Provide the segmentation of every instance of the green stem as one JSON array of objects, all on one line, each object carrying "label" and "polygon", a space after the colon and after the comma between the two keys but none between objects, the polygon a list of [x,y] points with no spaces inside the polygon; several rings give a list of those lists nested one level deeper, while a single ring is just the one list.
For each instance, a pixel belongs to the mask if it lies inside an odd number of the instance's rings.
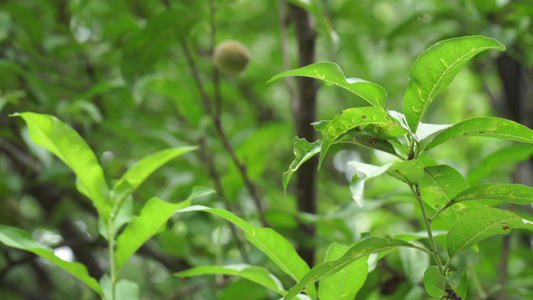
[{"label": "green stem", "polygon": [[109,260],[110,266],[111,288],[111,299],[109,300],[115,300],[115,289],[117,278],[117,272],[116,267],[114,243],[115,241],[114,233],[112,223],[114,222],[110,219],[107,225],[108,241]]},{"label": "green stem", "polygon": [[433,237],[430,225],[429,220],[426,213],[425,208],[423,201],[421,197],[420,188],[417,182],[414,189],[412,185],[409,185],[412,192],[415,196],[417,200],[420,207],[426,228],[428,236],[429,241],[432,249],[431,250],[433,257],[437,264],[439,270],[443,275],[445,271],[443,267],[434,238]]}]

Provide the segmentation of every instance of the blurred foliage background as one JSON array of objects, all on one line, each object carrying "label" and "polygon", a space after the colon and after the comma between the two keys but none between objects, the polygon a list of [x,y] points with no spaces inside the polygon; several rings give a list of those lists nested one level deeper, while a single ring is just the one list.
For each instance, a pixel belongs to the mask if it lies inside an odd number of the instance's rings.
[{"label": "blurred foliage background", "polygon": [[[475,58],[437,99],[423,121],[444,124],[484,115],[506,117],[533,128],[533,1],[529,0],[339,0],[335,1],[155,0],[50,0],[46,1],[2,0],[0,10],[0,222],[29,230],[38,241],[54,248],[57,256],[86,263],[92,276],[98,277],[107,269],[105,242],[98,234],[94,208],[76,191],[74,175],[51,154],[31,143],[22,120],[7,117],[10,113],[28,111],[52,114],[74,127],[87,141],[102,163],[108,179],[117,178],[137,159],[161,149],[185,145],[201,145],[201,149],[167,165],[151,177],[134,196],[137,209],[153,195],[174,203],[185,198],[194,186],[215,187],[219,193],[201,203],[228,209],[255,225],[268,224],[298,247],[304,244],[314,250],[314,264],[321,262],[329,243],[351,244],[367,232],[382,237],[421,230],[419,218],[408,190],[385,176],[368,181],[365,206],[359,209],[351,198],[347,182],[354,172],[345,162],[356,159],[383,165],[393,159],[366,149],[335,145],[317,176],[317,214],[299,212],[293,182],[284,196],[281,177],[293,158],[292,143],[296,126],[291,109],[291,83],[280,80],[267,85],[268,79],[288,68],[298,68],[299,53],[294,25],[294,7],[306,7],[316,29],[316,61],[333,61],[339,64],[347,77],[357,77],[381,84],[388,92],[388,109],[400,111],[409,68],[419,53],[438,40],[458,36],[480,34],[497,39],[509,49],[504,54],[489,52]],[[142,299],[275,299],[265,289],[248,281],[215,277],[180,279],[171,274],[197,265],[240,263],[245,252],[250,263],[269,267],[289,288],[293,283],[251,245],[235,241],[226,222],[199,212],[177,216],[127,263],[124,276],[141,284]],[[470,299],[533,299],[533,275],[530,237],[516,233],[507,238],[492,238],[484,242],[477,255],[467,255],[460,263],[468,267],[471,285]],[[462,172],[471,182],[488,181],[531,183],[531,147],[474,138],[443,145],[425,158],[425,165],[448,163]],[[1,246],[0,251],[0,299],[95,299],[95,294],[67,274],[35,256]],[[429,262],[414,258],[412,253],[395,252],[375,265],[357,299],[421,299],[426,297],[419,276]],[[214,73],[211,58],[214,45],[225,40],[239,40],[248,47],[252,57],[246,72],[237,77]],[[364,105],[363,101],[336,87],[321,86],[318,91],[316,120],[329,119],[346,108]],[[220,94],[220,110],[215,111],[217,122],[207,112],[185,49],[190,53],[203,86],[212,101]],[[311,240],[301,233],[301,223],[316,226],[316,237]],[[264,204],[264,214],[259,213],[250,184]],[[248,180],[233,160],[225,139],[247,173]],[[526,217],[532,211],[517,211]],[[500,160],[484,159],[500,155]]]}]

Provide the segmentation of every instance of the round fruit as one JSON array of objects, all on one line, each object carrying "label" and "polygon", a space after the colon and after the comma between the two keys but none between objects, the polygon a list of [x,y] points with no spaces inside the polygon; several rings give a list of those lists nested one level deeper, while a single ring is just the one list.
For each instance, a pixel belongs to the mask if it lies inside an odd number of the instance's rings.
[{"label": "round fruit", "polygon": [[238,41],[233,40],[229,40],[220,43],[215,47],[212,60],[213,60],[213,63],[218,70],[226,74],[231,75],[238,75],[243,72],[246,68],[250,60],[250,53],[248,49],[245,45]]}]

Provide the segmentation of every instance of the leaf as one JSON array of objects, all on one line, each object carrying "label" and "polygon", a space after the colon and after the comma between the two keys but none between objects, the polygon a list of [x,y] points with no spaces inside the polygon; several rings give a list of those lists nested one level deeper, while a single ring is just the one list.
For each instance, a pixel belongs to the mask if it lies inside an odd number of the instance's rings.
[{"label": "leaf", "polygon": [[319,168],[326,153],[330,146],[342,135],[351,130],[356,131],[368,136],[379,139],[388,139],[400,136],[409,132],[391,118],[384,109],[375,107],[363,107],[361,108],[353,108],[344,110],[342,114],[335,116],[328,124],[322,132],[323,136],[319,161]]},{"label": "leaf", "polygon": [[482,136],[503,139],[533,144],[533,131],[525,126],[509,120],[491,117],[479,117],[466,120],[456,124],[444,130],[435,137],[426,147],[423,151],[426,151],[443,143],[462,136]]},{"label": "leaf", "polygon": [[[411,283],[416,284],[420,283],[423,279],[425,270],[429,267],[430,263],[430,257],[428,253],[422,252],[416,249],[410,248],[400,248],[399,253],[402,264],[403,269],[407,277]],[[420,245],[418,242],[414,242],[414,244]]]},{"label": "leaf", "polygon": [[424,272],[424,284],[426,291],[430,296],[435,297],[439,297],[445,295],[446,279],[439,271],[437,267],[431,266]]},{"label": "leaf", "polygon": [[170,44],[178,38],[183,38],[198,21],[194,13],[184,8],[175,8],[175,9],[161,13],[150,18],[146,26],[138,31],[133,33],[122,48],[122,60],[120,64],[121,72],[127,82],[131,85],[137,77],[146,71],[158,60],[164,57],[169,48]]},{"label": "leaf", "polygon": [[115,297],[112,296],[112,285],[110,276],[108,274],[104,274],[100,280],[100,285],[102,288],[105,297],[104,298],[109,300],[112,299],[131,300],[135,300],[139,299],[140,295],[140,288],[138,284],[134,282],[125,279],[121,279],[117,281],[115,288]]},{"label": "leaf", "polygon": [[25,120],[28,126],[30,136],[33,142],[44,147],[54,154],[74,171],[77,177],[77,186],[79,191],[90,199],[101,217],[106,220],[109,217],[111,208],[109,196],[109,189],[103,171],[96,158],[93,152],[78,133],[73,129],[53,116],[28,112],[23,113],[16,113],[10,116],[20,116]]},{"label": "leaf", "polygon": [[516,144],[498,150],[490,154],[482,159],[481,162],[468,173],[467,178],[471,185],[472,184],[479,183],[483,178],[492,173],[495,168],[500,165],[509,165],[524,161],[530,158],[533,154],[533,145]]},{"label": "leaf", "polygon": [[435,97],[440,92],[451,83],[457,74],[470,59],[479,53],[489,49],[505,50],[504,46],[496,40],[480,36],[465,36],[446,40],[436,43],[423,52],[415,61],[409,73],[409,82],[407,90],[404,96],[404,101],[403,106],[406,119],[412,132],[417,132],[417,128],[425,111]]},{"label": "leaf", "polygon": [[123,203],[145,180],[149,176],[156,170],[169,161],[183,154],[197,149],[197,147],[180,147],[178,148],[168,149],[157,152],[146,157],[136,163],[125,172],[120,180],[116,182],[111,193],[113,202],[113,212],[116,213]]},{"label": "leaf", "polygon": [[[178,212],[203,211],[208,212],[219,216],[227,220],[243,230],[247,239],[260,250],[284,272],[297,281],[301,280],[305,274],[309,271],[308,265],[298,255],[293,245],[275,231],[269,228],[262,228],[251,225],[240,218],[234,215],[230,212],[222,209],[218,209],[195,205],[181,210]],[[314,286],[310,286],[308,292],[312,298],[315,298],[315,291]],[[303,287],[300,291],[304,290]]]},{"label": "leaf", "polygon": [[472,210],[467,214],[458,219],[451,227],[447,235],[446,243],[449,256],[449,262],[454,259],[457,255],[471,246],[489,237],[497,235],[506,235],[513,229],[524,229],[533,230],[533,223],[523,219],[511,212],[487,207],[488,206],[479,206]]},{"label": "leaf", "polygon": [[432,135],[452,126],[452,124],[437,124],[423,123],[419,123],[419,127],[417,129],[416,137],[417,137],[419,141],[423,140]]},{"label": "leaf", "polygon": [[283,174],[283,185],[285,194],[289,182],[293,173],[297,171],[300,166],[315,155],[320,152],[321,143],[318,141],[313,143],[309,143],[306,139],[298,139],[296,136],[293,140],[295,159],[291,163],[288,170]]},{"label": "leaf", "polygon": [[336,144],[340,143],[361,145],[370,148],[382,151],[393,155],[398,156],[398,155],[395,149],[392,145],[388,140],[380,139],[375,138],[356,131],[350,131],[342,135],[333,143]]},{"label": "leaf", "polygon": [[451,200],[449,205],[452,205],[466,201],[477,200],[492,200],[501,201],[505,203],[512,203],[524,205],[533,204],[533,188],[531,187],[519,184],[494,184],[488,183],[473,186],[461,192]]},{"label": "leaf", "polygon": [[287,293],[283,288],[279,280],[265,268],[243,264],[236,265],[216,266],[202,266],[193,268],[174,274],[176,276],[180,278],[184,278],[196,276],[202,276],[210,274],[215,274],[239,276],[259,284],[283,296]]},{"label": "leaf", "polygon": [[135,216],[125,228],[123,232],[119,235],[117,239],[115,255],[117,270],[118,273],[126,261],[149,239],[157,233],[160,229],[176,211],[190,205],[192,200],[198,197],[214,193],[214,191],[209,189],[199,189],[195,188],[187,200],[176,204],[166,202],[154,197],[147,201],[141,211],[139,216]]},{"label": "leaf", "polygon": [[29,233],[18,228],[4,225],[0,225],[0,241],[7,246],[31,252],[51,262],[69,273],[83,282],[101,296],[103,295],[102,291],[97,281],[89,275],[86,267],[82,264],[75,262],[71,262],[65,261],[58,257],[46,247],[36,242]]},{"label": "leaf", "polygon": [[[353,300],[363,285],[367,278],[368,268],[368,256],[358,260],[333,275],[325,277],[320,281],[318,299],[325,300]],[[326,253],[325,262],[332,261],[338,259],[344,255],[349,247],[341,245],[337,243],[332,243],[329,247]]]},{"label": "leaf", "polygon": [[346,78],[341,69],[337,64],[329,62],[320,62],[297,69],[284,72],[273,77],[266,83],[269,83],[282,77],[293,76],[300,76],[309,77],[321,80],[327,83],[339,86],[355,94],[363,99],[373,106],[378,107],[385,107],[387,94],[384,88],[383,88],[377,84],[356,78]]},{"label": "leaf", "polygon": [[[466,180],[458,171],[451,167],[446,165],[441,165],[437,166],[427,167],[424,170],[426,175],[420,182],[420,190],[422,199],[432,210],[437,211],[446,206],[452,198],[462,191],[468,188],[469,184]],[[439,215],[446,223],[453,224],[458,217],[461,209],[466,208],[465,204],[461,204],[445,211]]]},{"label": "leaf", "polygon": [[387,170],[387,174],[399,180],[411,185],[418,183],[424,176],[424,167],[422,163],[418,160],[409,160],[405,161],[398,161],[393,163]]},{"label": "leaf", "polygon": [[369,164],[362,163],[357,161],[351,161],[347,163],[356,168],[356,172],[353,176],[350,182],[350,189],[352,197],[357,204],[361,207],[363,206],[364,187],[367,180],[378,176],[386,172],[387,170],[392,164],[387,164],[383,166],[377,166]]},{"label": "leaf", "polygon": [[296,296],[303,290],[308,287],[313,286],[314,283],[326,276],[332,275],[338,272],[357,260],[369,254],[392,249],[399,247],[410,247],[422,249],[404,241],[391,239],[385,239],[376,237],[372,237],[358,243],[347,251],[343,256],[336,260],[328,262],[325,262],[314,267],[294,286],[288,292],[284,299],[289,300]]}]

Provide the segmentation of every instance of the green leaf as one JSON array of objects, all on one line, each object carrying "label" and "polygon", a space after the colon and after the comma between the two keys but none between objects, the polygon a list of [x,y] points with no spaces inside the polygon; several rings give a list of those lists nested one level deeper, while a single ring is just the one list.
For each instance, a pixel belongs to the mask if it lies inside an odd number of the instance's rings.
[{"label": "green leaf", "polygon": [[451,227],[447,235],[446,243],[449,256],[449,262],[455,258],[458,254],[481,241],[489,237],[497,235],[506,235],[513,229],[524,229],[533,230],[533,223],[523,219],[514,213],[484,206],[480,206],[458,219]]},{"label": "green leaf", "polygon": [[[298,255],[293,245],[275,231],[269,228],[264,228],[253,226],[226,210],[220,209],[216,209],[203,206],[192,206],[181,210],[178,212],[201,211],[208,212],[219,216],[229,221],[244,231],[247,239],[261,251],[284,272],[297,281],[301,280],[305,274],[309,271],[308,265]],[[310,286],[308,292],[311,297],[315,298],[315,291],[314,286]],[[303,287],[300,291],[305,289]]]},{"label": "green leaf", "polygon": [[533,145],[516,144],[498,150],[483,158],[477,166],[468,173],[467,178],[470,184],[475,184],[480,182],[483,178],[492,173],[495,168],[501,165],[509,165],[524,161],[530,158],[533,154]]},{"label": "green leaf", "polygon": [[176,276],[180,278],[184,278],[196,276],[202,276],[210,274],[215,274],[239,276],[259,284],[283,296],[287,293],[283,288],[280,281],[266,269],[262,267],[252,266],[245,264],[240,264],[236,265],[216,266],[202,266],[193,268],[174,274]]},{"label": "green leaf", "polygon": [[191,194],[187,200],[176,204],[166,202],[154,197],[147,201],[147,202],[141,210],[140,215],[133,218],[117,239],[115,255],[117,268],[118,273],[123,265],[145,242],[156,234],[160,229],[176,211],[190,205],[192,200],[198,197],[214,193],[214,191],[209,189],[195,189]]},{"label": "green leaf", "polygon": [[6,39],[9,35],[9,33],[11,25],[11,18],[9,14],[5,11],[1,11],[3,12],[0,12],[0,42],[1,42]]},{"label": "green leaf", "polygon": [[369,164],[362,163],[357,161],[351,161],[347,163],[356,168],[356,172],[353,176],[350,182],[350,189],[353,200],[361,207],[363,206],[364,187],[367,180],[378,176],[386,172],[392,164],[387,164],[383,166],[377,166]]},{"label": "green leaf", "polygon": [[[416,249],[410,248],[400,248],[399,253],[402,264],[403,269],[407,277],[411,283],[416,284],[420,283],[423,279],[425,270],[429,267],[430,263],[430,256],[428,253],[422,252]],[[412,243],[421,246],[421,244],[417,242]]]},{"label": "green leaf", "polygon": [[425,271],[424,276],[424,284],[426,291],[430,296],[435,297],[439,297],[445,295],[446,279],[439,271],[437,267],[431,266]]},{"label": "green leaf", "polygon": [[379,139],[388,139],[397,137],[408,133],[409,132],[391,118],[384,109],[376,107],[363,107],[361,108],[353,108],[344,110],[342,114],[335,116],[328,124],[322,132],[323,136],[319,161],[319,168],[326,153],[331,145],[342,135],[352,130],[371,137]]},{"label": "green leaf", "polygon": [[467,36],[445,40],[437,43],[425,50],[415,61],[409,73],[409,82],[407,90],[404,96],[404,101],[403,106],[406,119],[412,132],[416,132],[420,121],[427,108],[435,97],[440,92],[451,83],[457,74],[470,59],[479,53],[489,49],[505,50],[504,46],[496,40],[480,36]]},{"label": "green leaf", "polygon": [[137,77],[149,70],[156,61],[164,57],[170,46],[176,39],[185,37],[190,30],[198,21],[194,13],[184,8],[176,8],[169,11],[165,11],[149,19],[147,25],[143,28],[132,34],[122,49],[121,73],[129,84],[132,84]]},{"label": "green leaf", "polygon": [[393,163],[387,170],[387,174],[399,180],[411,185],[418,183],[424,176],[424,167],[422,163],[418,160],[409,160],[405,161],[398,161]]},{"label": "green leaf", "polygon": [[400,247],[410,247],[422,249],[404,241],[399,240],[387,239],[372,237],[358,243],[347,251],[343,256],[336,260],[328,262],[325,262],[314,267],[294,286],[288,292],[284,299],[289,300],[297,295],[306,288],[312,286],[317,281],[326,276],[332,275],[338,272],[357,260],[369,254],[388,250]]},{"label": "green leaf", "polygon": [[466,201],[479,200],[492,200],[501,201],[505,203],[512,203],[524,205],[531,204],[533,203],[533,188],[531,187],[519,184],[494,184],[488,183],[473,186],[461,192],[452,199],[451,198],[449,206]]},{"label": "green leaf", "polygon": [[315,155],[320,152],[321,145],[320,141],[315,142],[311,143],[304,139],[298,139],[296,136],[293,140],[295,159],[291,163],[288,170],[283,174],[283,185],[285,193],[293,173],[297,171],[300,166]]},{"label": "green leaf", "polygon": [[[420,190],[422,198],[432,210],[437,211],[444,207],[459,193],[469,187],[469,185],[465,178],[455,169],[446,165],[441,165],[437,166],[427,167],[424,170],[426,175],[420,182]],[[460,204],[450,209],[448,209],[439,215],[445,222],[452,225],[459,216],[461,210],[465,208],[468,204]]]},{"label": "green leaf", "polygon": [[139,161],[127,170],[119,181],[117,181],[112,190],[113,212],[116,213],[120,208],[122,204],[146,179],[149,176],[156,170],[169,161],[183,154],[197,149],[197,147],[180,147],[178,148],[168,149],[157,152],[146,157]]},{"label": "green leaf", "polygon": [[380,107],[385,107],[387,94],[384,88],[383,88],[377,84],[356,78],[346,78],[341,69],[337,64],[329,62],[320,62],[297,69],[284,72],[273,77],[266,83],[269,83],[282,77],[293,76],[300,76],[309,77],[321,80],[327,83],[339,86],[355,94],[365,100],[373,106]]},{"label": "green leaf", "polygon": [[79,191],[91,199],[99,214],[105,220],[109,217],[111,208],[109,193],[109,189],[103,171],[96,158],[93,152],[78,133],[73,129],[53,116],[28,112],[23,113],[17,113],[10,116],[20,116],[25,120],[28,126],[30,136],[33,142],[44,147],[54,154],[72,169],[77,176],[77,186]]},{"label": "green leaf", "polygon": [[100,285],[102,288],[104,294],[104,298],[109,300],[112,299],[131,300],[135,300],[139,299],[140,295],[140,288],[138,284],[134,282],[125,279],[121,279],[117,281],[115,288],[115,297],[112,296],[112,286],[111,279],[108,274],[104,274],[100,280]]},{"label": "green leaf", "polygon": [[424,151],[426,151],[443,143],[462,136],[482,136],[503,139],[533,144],[533,131],[525,126],[509,120],[491,117],[479,117],[466,120],[456,124],[444,130],[435,137],[426,147]]},{"label": "green leaf", "polygon": [[341,143],[348,144],[354,144],[359,145],[378,150],[397,156],[398,155],[395,149],[392,145],[388,140],[374,138],[363,133],[355,131],[349,131],[338,138],[334,143],[335,144]]},{"label": "green leaf", "polygon": [[102,291],[97,281],[88,274],[86,267],[82,264],[75,262],[71,262],[65,261],[58,257],[46,247],[36,242],[29,233],[18,228],[4,225],[0,225],[0,241],[7,246],[31,252],[47,260],[61,268],[80,280],[86,284],[101,296],[103,295]]},{"label": "green leaf", "polygon": [[[333,275],[325,277],[320,281],[318,299],[325,300],[353,300],[363,285],[366,280],[368,271],[368,256],[365,257],[358,260]],[[329,247],[326,253],[325,262],[332,261],[340,258],[345,254],[349,247],[341,245],[337,243],[332,243]]]}]

